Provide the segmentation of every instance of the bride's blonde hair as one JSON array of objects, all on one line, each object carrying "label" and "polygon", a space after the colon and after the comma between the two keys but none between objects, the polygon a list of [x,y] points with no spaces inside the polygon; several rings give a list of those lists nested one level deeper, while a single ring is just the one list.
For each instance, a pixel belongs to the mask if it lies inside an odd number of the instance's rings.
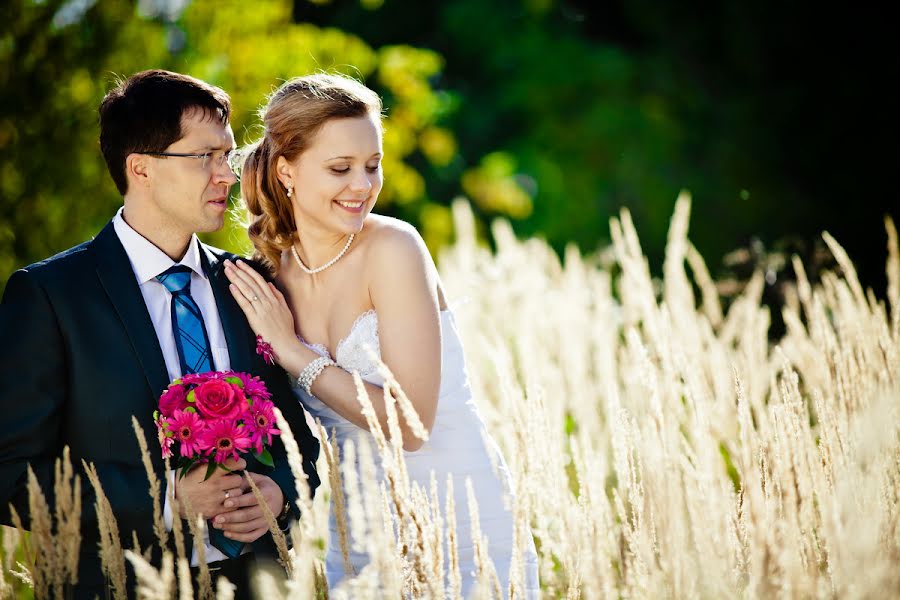
[{"label": "bride's blonde hair", "polygon": [[291,201],[276,174],[277,158],[283,155],[287,161],[292,161],[309,147],[314,137],[327,121],[338,118],[353,118],[371,115],[381,124],[382,104],[377,94],[356,80],[338,74],[316,74],[292,79],[278,88],[270,97],[267,104],[260,112],[264,128],[264,136],[241,153],[245,156],[241,169],[241,195],[249,215],[248,234],[256,252],[254,258],[265,264],[273,274],[277,274],[282,252],[291,247],[296,230]]}]

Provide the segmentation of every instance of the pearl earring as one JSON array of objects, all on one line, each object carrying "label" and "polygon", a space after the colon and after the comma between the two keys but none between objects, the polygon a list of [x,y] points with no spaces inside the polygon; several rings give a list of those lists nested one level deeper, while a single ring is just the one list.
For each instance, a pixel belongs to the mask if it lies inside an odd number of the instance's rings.
[{"label": "pearl earring", "polygon": [[288,198],[291,198],[293,193],[293,186],[290,182],[287,186],[287,194],[286,194]]}]

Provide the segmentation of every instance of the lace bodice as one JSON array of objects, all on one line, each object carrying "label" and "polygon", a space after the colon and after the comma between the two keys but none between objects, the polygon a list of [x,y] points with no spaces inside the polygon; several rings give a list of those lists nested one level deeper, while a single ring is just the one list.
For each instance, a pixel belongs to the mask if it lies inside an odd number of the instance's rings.
[{"label": "lace bodice", "polygon": [[[471,399],[462,346],[456,328],[452,312],[445,310],[440,312],[442,353],[441,362],[441,374],[436,425],[440,429],[442,424],[455,424],[456,418],[440,419],[441,415],[448,417],[453,413],[463,411],[470,413],[467,418],[475,417],[474,405],[467,407]],[[369,310],[358,316],[345,338],[341,340],[335,348],[335,356],[331,357],[327,348],[320,344],[311,344],[302,340],[306,345],[322,356],[329,356],[342,368],[349,372],[357,372],[364,381],[382,387],[385,381],[377,369],[381,353],[378,331],[379,322],[376,310]],[[327,431],[335,430],[340,442],[348,436],[358,439],[360,435],[369,435],[333,411],[318,399],[294,388],[303,405],[312,416],[320,420]]]},{"label": "lace bodice", "polygon": [[340,366],[350,372],[357,371],[363,378],[376,370],[377,364],[372,357],[373,351],[375,356],[380,357],[380,343],[377,330],[378,324],[377,314],[373,308],[357,316],[346,337],[339,342],[335,350],[335,356],[331,357],[326,347],[322,344],[311,344],[301,339],[306,345],[321,355],[330,357]]}]

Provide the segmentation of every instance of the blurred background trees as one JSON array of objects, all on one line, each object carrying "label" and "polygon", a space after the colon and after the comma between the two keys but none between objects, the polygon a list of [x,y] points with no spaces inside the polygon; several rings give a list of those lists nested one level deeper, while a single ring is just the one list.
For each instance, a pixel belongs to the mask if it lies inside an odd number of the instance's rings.
[{"label": "blurred background trees", "polygon": [[[782,250],[816,258],[815,239],[826,228],[847,247],[867,284],[883,290],[884,238],[880,217],[893,210],[889,140],[895,122],[892,97],[882,92],[893,56],[886,18],[876,13],[830,13],[820,7],[762,1],[701,3],[688,10],[673,3],[530,0],[415,2],[381,1],[271,1],[147,0],[123,2],[8,0],[0,10],[3,27],[0,45],[0,288],[13,270],[87,239],[109,219],[121,201],[107,173],[97,143],[97,105],[116,77],[154,66],[189,73],[227,89],[235,104],[233,124],[238,144],[254,140],[261,133],[255,111],[280,80],[318,70],[338,70],[361,78],[383,96],[387,110],[385,188],[376,210],[416,223],[432,251],[453,240],[449,203],[460,194],[469,198],[483,223],[496,216],[508,216],[519,236],[542,235],[559,251],[571,240],[589,253],[608,241],[608,220],[623,206],[630,208],[654,270],[659,269],[669,219],[678,190],[688,188],[694,195],[691,237],[716,274],[730,270],[721,257],[739,247],[751,258]],[[241,252],[248,249],[244,233],[233,225],[209,241]]]}]

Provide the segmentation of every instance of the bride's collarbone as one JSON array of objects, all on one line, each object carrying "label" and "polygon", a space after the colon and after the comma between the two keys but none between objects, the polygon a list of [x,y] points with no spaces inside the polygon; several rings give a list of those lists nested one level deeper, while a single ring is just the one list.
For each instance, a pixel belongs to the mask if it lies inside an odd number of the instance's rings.
[{"label": "bride's collarbone", "polygon": [[347,337],[361,315],[372,309],[368,282],[361,261],[355,257],[344,264],[339,264],[312,277],[304,273],[287,273],[281,285],[294,318],[296,333],[307,344],[325,347],[331,353],[336,351],[338,345]]},{"label": "bride's collarbone", "polygon": [[368,286],[363,270],[354,268],[346,268],[330,272],[326,271],[313,275],[302,273],[298,270],[282,274],[277,283],[289,299],[305,305],[333,304],[335,298],[342,298],[351,297],[367,292]]}]

